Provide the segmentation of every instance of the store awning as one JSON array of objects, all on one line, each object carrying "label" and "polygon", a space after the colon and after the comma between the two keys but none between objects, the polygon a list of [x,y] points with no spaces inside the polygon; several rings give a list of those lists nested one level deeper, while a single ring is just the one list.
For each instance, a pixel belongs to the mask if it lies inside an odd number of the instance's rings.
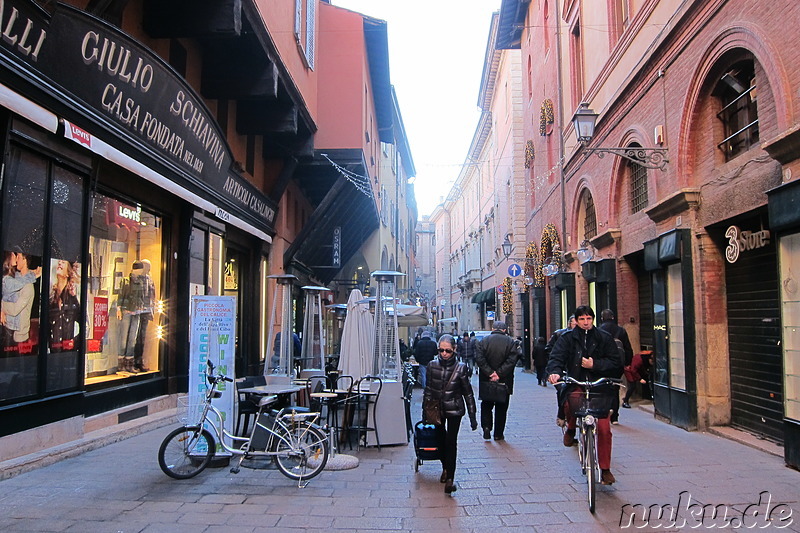
[{"label": "store awning", "polygon": [[476,294],[472,297],[471,302],[474,303],[483,304],[489,302],[493,302],[495,298],[495,288],[491,288],[480,292]]}]

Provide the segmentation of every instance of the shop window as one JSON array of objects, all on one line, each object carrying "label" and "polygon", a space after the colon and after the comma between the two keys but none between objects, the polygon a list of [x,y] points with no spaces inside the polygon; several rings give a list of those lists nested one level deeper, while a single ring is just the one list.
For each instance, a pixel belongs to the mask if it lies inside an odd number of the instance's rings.
[{"label": "shop window", "polygon": [[40,317],[42,258],[44,253],[45,199],[47,195],[48,161],[37,154],[14,147],[8,160],[4,175],[6,182],[6,192],[2,219],[3,265],[2,304],[2,356],[0,362],[0,401],[36,395],[38,391],[39,371],[39,348],[41,325]]},{"label": "shop window", "polygon": [[83,302],[81,281],[83,272],[82,243],[85,197],[84,192],[85,176],[60,161],[56,161],[22,146],[12,143],[5,167],[5,200],[2,218],[3,274],[2,293],[0,375],[0,401],[10,400],[79,388],[80,354],[84,330],[81,314]]},{"label": "shop window", "polygon": [[759,143],[759,124],[756,100],[756,82],[753,60],[745,60],[735,64],[722,76],[714,89],[713,93],[719,100],[721,108],[716,117],[722,122],[724,135],[723,140],[718,144],[718,148],[724,152],[726,162],[730,160]]},{"label": "shop window", "polygon": [[162,219],[138,204],[96,194],[89,241],[89,278],[87,300],[88,305],[85,377],[87,385],[134,374],[157,373],[160,368],[159,351],[160,339],[163,335],[160,317],[165,305],[160,298],[162,286]]},{"label": "shop window", "polygon": [[80,350],[81,329],[81,260],[84,195],[82,178],[63,167],[54,167],[51,208],[53,221],[50,244],[48,307],[49,333],[46,388],[47,392],[75,388],[78,384],[78,354]]},{"label": "shop window", "polygon": [[[636,213],[648,207],[649,203],[648,191],[647,172],[646,168],[640,164],[632,161],[628,161],[627,166],[629,171],[630,179],[631,209],[631,213]],[[641,147],[634,143],[630,148],[636,148]]]},{"label": "shop window", "polygon": [[797,278],[797,274],[800,270],[800,233],[780,237],[779,248],[782,324],[782,342],[785,374],[784,381],[784,417],[800,422],[800,283]]},{"label": "shop window", "polygon": [[673,263],[667,267],[667,293],[668,313],[667,318],[668,344],[670,379],[669,383],[672,388],[686,390],[685,361],[684,325],[683,318],[684,313],[683,290],[681,272],[681,263]]}]

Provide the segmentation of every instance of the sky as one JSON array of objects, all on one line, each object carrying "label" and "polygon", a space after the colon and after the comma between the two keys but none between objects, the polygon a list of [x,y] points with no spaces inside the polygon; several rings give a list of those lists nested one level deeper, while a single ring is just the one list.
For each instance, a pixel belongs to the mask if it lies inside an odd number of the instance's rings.
[{"label": "sky", "polygon": [[500,10],[501,0],[332,0],[332,4],[387,21],[391,81],[395,88],[416,171],[414,184],[419,216],[431,214],[450,189],[465,159],[479,118],[478,95],[492,12]]}]

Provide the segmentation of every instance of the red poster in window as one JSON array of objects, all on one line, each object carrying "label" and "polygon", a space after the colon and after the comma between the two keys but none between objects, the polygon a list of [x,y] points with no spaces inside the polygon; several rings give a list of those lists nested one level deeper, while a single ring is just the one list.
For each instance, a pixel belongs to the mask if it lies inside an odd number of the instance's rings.
[{"label": "red poster in window", "polygon": [[108,328],[108,298],[104,297],[95,297],[94,300],[93,339],[97,340],[101,340]]}]

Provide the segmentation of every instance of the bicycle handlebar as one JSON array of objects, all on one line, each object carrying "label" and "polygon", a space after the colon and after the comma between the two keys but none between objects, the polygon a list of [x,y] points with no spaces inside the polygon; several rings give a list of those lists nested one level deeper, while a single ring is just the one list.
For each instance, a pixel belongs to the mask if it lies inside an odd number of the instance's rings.
[{"label": "bicycle handlebar", "polygon": [[209,382],[214,383],[220,380],[233,383],[234,379],[221,374],[214,375],[213,373],[215,368],[214,364],[209,360],[207,360],[207,378]]},{"label": "bicycle handlebar", "polygon": [[554,384],[573,384],[589,388],[595,387],[606,384],[619,385],[621,384],[622,380],[618,378],[613,378],[603,377],[598,379],[594,381],[580,381],[573,378],[567,375],[564,375],[561,381],[558,381]]}]

